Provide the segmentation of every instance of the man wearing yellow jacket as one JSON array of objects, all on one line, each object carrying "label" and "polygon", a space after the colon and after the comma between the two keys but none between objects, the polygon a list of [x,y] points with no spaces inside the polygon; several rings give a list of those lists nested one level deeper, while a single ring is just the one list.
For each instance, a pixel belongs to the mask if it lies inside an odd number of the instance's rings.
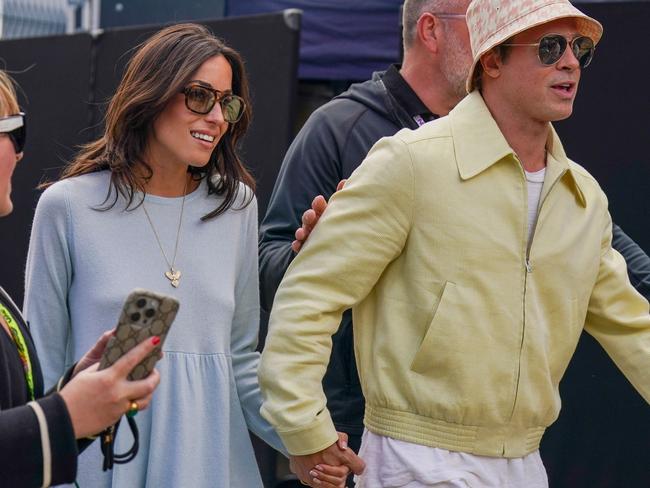
[{"label": "man wearing yellow jacket", "polygon": [[650,401],[650,318],[648,302],[630,286],[623,258],[611,248],[611,223],[606,198],[593,176],[567,157],[550,122],[570,117],[582,70],[589,65],[603,27],[564,0],[474,0],[466,13],[475,62],[467,86],[470,93],[447,117],[379,141],[342,190],[335,195],[312,235],[290,267],[276,295],[259,375],[265,399],[261,412],[277,428],[301,477],[336,447],[337,435],[326,407],[321,382],[329,357],[331,341],[343,311],[353,307],[357,361],[366,404],[364,436],[360,453],[367,465],[358,487],[488,487],[535,488],[549,485],[537,450],[544,430],[559,416],[559,383],[584,328],[595,337],[645,399]]}]

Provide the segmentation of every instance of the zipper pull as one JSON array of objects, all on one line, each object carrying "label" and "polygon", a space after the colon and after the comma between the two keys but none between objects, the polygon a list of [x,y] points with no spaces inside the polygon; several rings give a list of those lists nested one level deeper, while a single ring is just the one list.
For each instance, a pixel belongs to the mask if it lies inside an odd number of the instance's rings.
[{"label": "zipper pull", "polygon": [[532,265],[531,265],[529,260],[527,258],[525,262],[526,269],[528,274],[532,273],[533,270]]}]

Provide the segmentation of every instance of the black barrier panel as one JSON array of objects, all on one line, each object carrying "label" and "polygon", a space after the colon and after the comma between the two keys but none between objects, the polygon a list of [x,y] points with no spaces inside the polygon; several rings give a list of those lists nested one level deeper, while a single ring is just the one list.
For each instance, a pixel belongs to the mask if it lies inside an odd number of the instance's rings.
[{"label": "black barrier panel", "polygon": [[597,45],[593,62],[583,73],[572,117],[556,125],[568,155],[592,173],[608,196],[613,220],[644,248],[650,251],[650,227],[646,224],[650,217],[650,153],[648,149],[650,93],[646,86],[650,73],[650,42],[647,35],[647,23],[650,18],[650,2],[626,2],[613,5],[604,3],[580,4],[581,9],[604,24],[604,34],[601,42]]},{"label": "black barrier panel", "polygon": [[[104,31],[95,41],[89,34],[0,41],[0,56],[9,70],[18,71],[34,64],[32,69],[15,76],[28,98],[21,97],[21,104],[28,113],[28,141],[25,158],[19,165],[14,177],[13,194],[16,209],[11,217],[0,219],[0,254],[8,265],[1,283],[18,302],[22,303],[24,266],[28,244],[29,230],[38,193],[34,189],[44,177],[55,179],[64,162],[69,160],[79,144],[89,141],[100,133],[106,102],[115,90],[133,48],[160,27],[149,26]],[[243,144],[242,152],[257,181],[260,216],[264,213],[281,161],[291,139],[296,87],[296,76],[298,61],[300,13],[278,13],[203,22],[243,55],[249,75],[253,104],[253,123]]]},{"label": "black barrier panel", "polygon": [[[631,2],[612,4],[579,4],[581,9],[604,24],[604,36],[597,48],[593,63],[584,71],[572,118],[556,125],[568,155],[594,175],[608,196],[613,219],[646,250],[650,252],[650,158],[648,149],[650,94],[645,83],[650,77],[650,54],[648,50],[647,22],[650,18],[650,3]],[[650,469],[647,458],[650,447],[650,407],[632,387],[598,344],[589,336],[584,334],[561,385],[562,409],[559,420],[547,431],[542,444],[542,452],[552,488],[621,488],[650,486]]]},{"label": "black barrier panel", "polygon": [[[300,14],[292,12],[232,18],[200,22],[206,25],[219,37],[242,54],[248,71],[253,107],[253,122],[243,143],[242,153],[246,164],[252,171],[258,185],[257,190],[260,219],[264,214],[282,159],[291,139],[296,89],[296,78],[298,59]],[[132,48],[145,40],[160,27],[145,27],[116,29],[107,31],[100,35],[96,44],[96,74],[95,91],[98,101],[106,101],[114,92],[121,77]],[[103,104],[98,104],[95,120],[100,123]]]},{"label": "black barrier panel", "polygon": [[31,68],[21,73],[12,73],[23,91],[19,92],[20,107],[27,113],[27,142],[24,159],[19,163],[13,177],[13,191],[14,211],[10,216],[0,219],[0,252],[4,270],[1,283],[18,303],[22,303],[24,270],[30,229],[33,213],[39,193],[34,189],[45,177],[56,178],[64,161],[69,160],[77,145],[85,141],[89,135],[82,130],[89,125],[89,63],[92,37],[86,33],[75,35],[0,41],[0,58],[7,70],[16,72]]}]

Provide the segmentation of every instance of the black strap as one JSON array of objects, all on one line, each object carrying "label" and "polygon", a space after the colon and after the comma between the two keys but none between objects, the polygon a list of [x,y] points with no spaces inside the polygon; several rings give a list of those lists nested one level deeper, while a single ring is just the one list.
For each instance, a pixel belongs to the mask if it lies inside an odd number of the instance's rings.
[{"label": "black strap", "polygon": [[104,456],[103,467],[103,471],[112,469],[114,464],[125,464],[134,459],[138,452],[139,448],[139,432],[134,418],[127,416],[126,417],[134,439],[132,447],[124,453],[120,454],[115,454],[114,449],[114,443],[117,433],[120,421],[102,432],[100,436],[101,438],[101,450]]}]

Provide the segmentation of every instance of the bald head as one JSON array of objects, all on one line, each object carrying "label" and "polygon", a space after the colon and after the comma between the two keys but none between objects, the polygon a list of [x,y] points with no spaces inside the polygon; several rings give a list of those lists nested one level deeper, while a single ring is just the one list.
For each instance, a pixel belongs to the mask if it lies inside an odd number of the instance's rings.
[{"label": "bald head", "polygon": [[421,15],[426,12],[445,13],[464,12],[470,0],[405,0],[403,7],[403,33],[404,51],[407,51],[413,44],[417,35],[417,22]]}]

